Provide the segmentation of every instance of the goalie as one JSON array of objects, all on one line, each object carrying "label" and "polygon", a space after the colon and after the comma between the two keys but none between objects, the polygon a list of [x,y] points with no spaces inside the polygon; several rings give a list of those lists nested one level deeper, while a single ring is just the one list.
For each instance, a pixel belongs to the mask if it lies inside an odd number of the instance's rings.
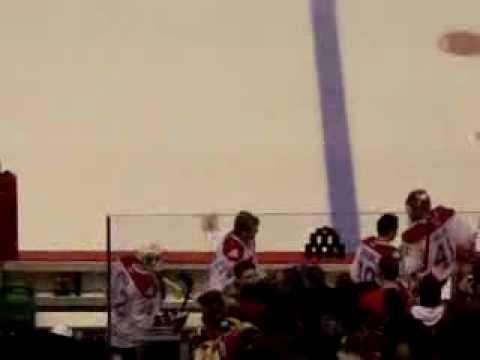
[{"label": "goalie", "polygon": [[403,273],[414,280],[428,273],[432,273],[439,281],[446,282],[453,275],[456,269],[457,262],[462,263],[470,262],[474,254],[475,242],[475,234],[468,224],[463,221],[453,209],[440,206],[432,208],[431,199],[426,190],[415,190],[410,193],[406,200],[406,209],[411,226],[402,234]]},{"label": "goalie", "polygon": [[170,281],[166,283],[164,278],[160,278],[156,275],[162,266],[163,251],[155,244],[149,244],[134,254],[124,256],[112,263],[111,274],[111,345],[116,358],[124,360],[136,359],[137,349],[142,343],[142,339],[156,326],[165,294],[165,286],[174,286],[175,284]]}]

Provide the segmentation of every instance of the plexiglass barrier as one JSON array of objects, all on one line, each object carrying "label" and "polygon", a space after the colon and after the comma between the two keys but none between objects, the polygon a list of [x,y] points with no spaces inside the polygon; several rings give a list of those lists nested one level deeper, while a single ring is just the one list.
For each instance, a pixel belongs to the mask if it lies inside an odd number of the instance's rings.
[{"label": "plexiglass barrier", "polygon": [[[161,214],[157,215],[109,215],[109,239],[111,251],[130,251],[139,249],[147,243],[155,242],[163,248],[169,251],[202,252],[214,250],[220,234],[225,233],[232,229],[235,214],[216,214],[218,231],[214,233],[205,230],[204,221],[209,214]],[[332,225],[332,216],[328,213],[256,213],[260,220],[260,226],[256,241],[257,251],[270,251],[274,252],[303,251],[305,243],[312,232],[319,227]],[[347,219],[356,219],[360,226],[360,238],[376,234],[376,222],[383,213],[369,212],[370,213],[348,214],[341,215]],[[473,227],[477,228],[480,216],[480,212],[459,212],[459,215]],[[400,219],[399,235],[407,225],[407,218],[405,213],[397,213]],[[352,239],[356,242],[361,239]]]}]

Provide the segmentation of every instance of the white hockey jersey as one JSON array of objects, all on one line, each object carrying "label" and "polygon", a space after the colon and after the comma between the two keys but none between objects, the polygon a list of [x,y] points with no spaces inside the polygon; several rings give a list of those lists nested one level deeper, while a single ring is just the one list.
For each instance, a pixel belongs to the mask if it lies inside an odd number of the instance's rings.
[{"label": "white hockey jersey", "polygon": [[245,245],[232,231],[224,237],[222,241],[218,244],[215,257],[209,269],[209,289],[223,290],[226,286],[232,282],[234,278],[233,269],[236,263],[245,260],[250,260],[254,262],[256,261],[255,254],[255,244],[253,243],[249,246]]},{"label": "white hockey jersey", "polygon": [[352,280],[357,283],[370,282],[375,282],[380,283],[381,275],[379,269],[380,260],[385,256],[400,257],[398,249],[388,243],[381,241],[376,237],[369,237],[361,242],[358,248],[351,266],[350,272]]},{"label": "white hockey jersey", "polygon": [[161,300],[158,282],[154,274],[144,269],[141,262],[135,256],[128,256],[112,263],[111,282],[111,345],[115,347],[122,348],[134,347],[140,344],[145,333],[153,327],[155,317],[159,312]]},{"label": "white hockey jersey", "polygon": [[459,250],[464,251],[472,251],[474,247],[475,234],[471,227],[466,223],[451,209],[439,206],[432,210],[428,218],[415,223],[402,234],[403,272],[406,275],[412,275],[418,273],[427,271],[431,272],[440,280],[446,280],[454,271]]}]

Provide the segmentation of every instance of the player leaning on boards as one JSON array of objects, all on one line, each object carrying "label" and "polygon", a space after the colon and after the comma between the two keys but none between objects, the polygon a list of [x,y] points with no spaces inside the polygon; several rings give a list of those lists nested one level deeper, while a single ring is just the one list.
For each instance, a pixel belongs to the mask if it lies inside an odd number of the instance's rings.
[{"label": "player leaning on boards", "polygon": [[213,289],[222,290],[234,280],[234,275],[233,271],[235,264],[241,261],[248,260],[256,263],[255,244],[255,240],[260,222],[256,216],[246,211],[240,211],[235,218],[233,230],[226,234],[219,243],[217,247],[215,258],[210,266],[209,281],[208,288]]}]

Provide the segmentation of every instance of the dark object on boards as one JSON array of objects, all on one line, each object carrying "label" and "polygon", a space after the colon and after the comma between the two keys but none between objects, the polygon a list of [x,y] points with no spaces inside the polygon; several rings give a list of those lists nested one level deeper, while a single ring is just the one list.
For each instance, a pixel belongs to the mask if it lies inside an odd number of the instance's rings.
[{"label": "dark object on boards", "polygon": [[305,257],[309,259],[314,258],[345,258],[345,245],[341,241],[340,237],[334,229],[330,227],[324,226],[325,227],[317,228],[311,235],[310,233],[309,242],[305,246]]}]

